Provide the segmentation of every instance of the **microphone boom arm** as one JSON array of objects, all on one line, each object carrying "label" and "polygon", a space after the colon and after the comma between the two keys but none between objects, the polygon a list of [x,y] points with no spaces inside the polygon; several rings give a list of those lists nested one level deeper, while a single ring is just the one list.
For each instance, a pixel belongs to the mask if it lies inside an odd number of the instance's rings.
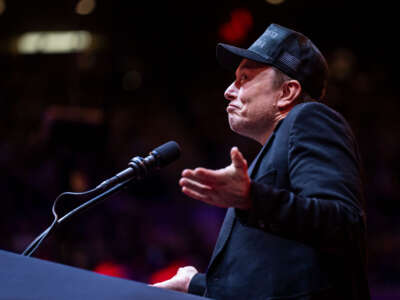
[{"label": "microphone boom arm", "polygon": [[[94,189],[83,193],[63,193],[57,197],[53,204],[52,210],[54,217],[53,223],[44,231],[25,249],[21,255],[26,256],[31,256],[47,236],[52,232],[61,224],[72,217],[90,208],[119,191],[134,179],[141,179],[145,177],[154,170],[157,170],[177,159],[180,154],[180,147],[176,142],[170,141],[154,149],[146,158],[138,157],[134,157],[128,164],[129,167],[109,179],[104,181]],[[95,194],[96,196],[68,212],[63,217],[59,218],[56,209],[56,204],[64,195],[83,196],[87,196]]]}]

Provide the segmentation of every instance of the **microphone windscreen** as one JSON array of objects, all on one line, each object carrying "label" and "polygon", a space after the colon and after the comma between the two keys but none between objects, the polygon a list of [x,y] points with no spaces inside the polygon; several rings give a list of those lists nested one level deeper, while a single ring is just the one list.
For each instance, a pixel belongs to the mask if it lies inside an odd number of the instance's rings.
[{"label": "microphone windscreen", "polygon": [[163,167],[176,160],[179,158],[181,151],[180,146],[174,141],[170,141],[154,149],[151,153],[152,154],[156,156],[158,161],[159,167]]}]

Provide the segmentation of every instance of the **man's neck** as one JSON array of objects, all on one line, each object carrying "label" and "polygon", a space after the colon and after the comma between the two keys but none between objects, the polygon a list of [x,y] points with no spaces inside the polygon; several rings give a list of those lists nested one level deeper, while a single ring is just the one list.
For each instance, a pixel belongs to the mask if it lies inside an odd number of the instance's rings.
[{"label": "man's neck", "polygon": [[278,124],[286,117],[287,113],[286,114],[280,115],[276,120],[271,128],[266,132],[265,132],[258,137],[254,139],[262,145],[266,145],[265,144],[268,140],[272,134],[277,128]]}]

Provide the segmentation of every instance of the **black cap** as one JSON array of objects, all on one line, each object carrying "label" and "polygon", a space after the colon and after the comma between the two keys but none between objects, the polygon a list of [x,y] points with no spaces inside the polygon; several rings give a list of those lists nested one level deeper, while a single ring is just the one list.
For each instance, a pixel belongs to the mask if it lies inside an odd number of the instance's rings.
[{"label": "black cap", "polygon": [[300,33],[276,24],[271,24],[261,36],[247,49],[245,49],[221,43],[217,44],[217,58],[221,65],[226,68],[234,71],[238,66],[241,60],[244,58],[274,66],[290,77],[299,81],[305,91],[313,98],[320,100],[324,97],[327,82],[328,72],[328,67],[325,58],[314,44],[307,37]]}]

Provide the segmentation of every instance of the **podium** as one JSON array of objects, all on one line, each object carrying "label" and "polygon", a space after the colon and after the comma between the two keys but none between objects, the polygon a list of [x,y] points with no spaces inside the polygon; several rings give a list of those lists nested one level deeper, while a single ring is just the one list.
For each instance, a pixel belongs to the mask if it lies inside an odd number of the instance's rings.
[{"label": "podium", "polygon": [[138,282],[102,275],[89,271],[61,264],[24,256],[6,251],[0,250],[0,300],[110,300],[151,300],[155,299],[170,300],[198,300],[207,298],[153,287]]}]

